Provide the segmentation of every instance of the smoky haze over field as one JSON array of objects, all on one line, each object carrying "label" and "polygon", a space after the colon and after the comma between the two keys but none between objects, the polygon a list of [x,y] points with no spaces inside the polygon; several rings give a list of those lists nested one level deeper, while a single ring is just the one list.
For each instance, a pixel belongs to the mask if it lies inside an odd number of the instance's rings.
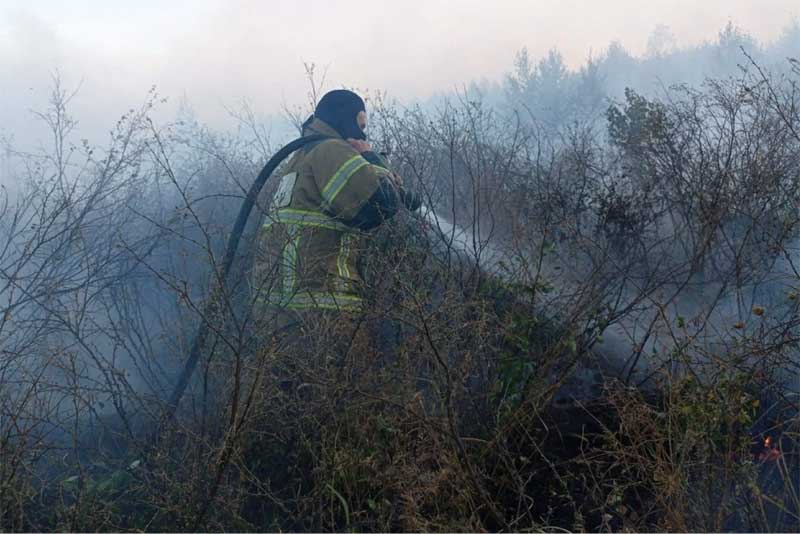
[{"label": "smoky haze over field", "polygon": [[[797,410],[800,339],[800,28],[793,2],[672,1],[552,2],[276,2],[207,0],[139,3],[41,0],[0,4],[0,530],[534,531],[766,531],[794,529],[800,508],[795,482],[800,456]],[[260,228],[282,229],[268,203],[279,180],[268,181],[243,234],[228,283],[221,282],[224,250],[246,192],[271,155],[294,136],[322,92],[345,86],[368,96],[369,139],[424,202],[421,212],[402,211],[367,234],[347,230],[336,264],[343,279],[351,243],[358,243],[361,314],[301,314],[300,331],[275,326],[276,292],[298,287],[282,256],[300,239],[264,245]],[[322,208],[315,215],[340,228],[348,224]],[[209,333],[200,351],[189,350],[201,331]]]}]

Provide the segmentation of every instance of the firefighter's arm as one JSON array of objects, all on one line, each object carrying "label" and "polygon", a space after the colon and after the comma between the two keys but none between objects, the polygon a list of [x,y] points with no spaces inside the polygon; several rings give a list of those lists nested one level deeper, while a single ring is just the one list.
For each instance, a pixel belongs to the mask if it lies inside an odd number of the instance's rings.
[{"label": "firefighter's arm", "polygon": [[359,151],[360,146],[354,143],[363,144],[364,151],[361,151],[361,155],[372,164],[384,168],[390,172],[390,178],[399,196],[401,201],[408,210],[415,211],[421,206],[421,199],[419,195],[412,191],[406,188],[402,179],[397,173],[390,171],[388,166],[382,157],[371,149],[368,143],[363,141],[349,140],[350,144]]},{"label": "firefighter's arm", "polygon": [[402,199],[392,181],[391,172],[383,167],[372,163],[346,142],[337,140],[323,143],[316,148],[312,160],[312,169],[323,199],[322,210],[348,224],[365,230],[376,226],[396,213]]},{"label": "firefighter's arm", "polygon": [[329,140],[321,143],[311,153],[311,169],[322,198],[322,209],[328,214],[345,222],[354,218],[365,204],[379,188],[388,171],[371,164],[344,140]]}]

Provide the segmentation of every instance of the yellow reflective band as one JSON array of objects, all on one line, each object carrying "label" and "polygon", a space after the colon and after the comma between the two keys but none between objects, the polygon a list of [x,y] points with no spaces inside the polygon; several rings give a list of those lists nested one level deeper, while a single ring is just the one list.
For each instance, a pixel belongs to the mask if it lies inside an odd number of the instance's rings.
[{"label": "yellow reflective band", "polygon": [[283,296],[291,295],[295,288],[297,276],[297,261],[300,239],[300,233],[296,227],[289,230],[293,237],[284,249],[283,257],[284,263]]},{"label": "yellow reflective band", "polygon": [[362,308],[362,300],[358,299],[354,300],[344,299],[340,296],[333,298],[327,296],[325,297],[318,297],[310,299],[301,299],[293,298],[286,306],[286,308],[295,310],[314,309],[324,309],[346,311],[360,311]]},{"label": "yellow reflective band", "polygon": [[297,310],[310,309],[326,309],[350,311],[360,311],[363,299],[356,295],[340,293],[314,292],[310,293],[303,292],[278,300],[267,298],[261,300],[266,302],[271,305]]},{"label": "yellow reflective band", "polygon": [[296,225],[306,227],[316,227],[345,232],[353,232],[357,230],[349,227],[322,213],[310,210],[294,209],[280,209],[271,216],[271,221],[264,224],[264,229],[268,229],[273,224],[278,222],[290,225]]},{"label": "yellow reflective band", "polygon": [[380,176],[391,176],[391,172],[387,169],[384,167],[377,165],[372,164],[370,165],[373,171]]},{"label": "yellow reflective band", "polygon": [[345,186],[354,173],[370,163],[359,154],[354,156],[341,165],[324,187],[321,193],[326,206],[330,206],[334,201],[336,197]]},{"label": "yellow reflective band", "polygon": [[340,289],[346,289],[350,277],[350,273],[348,265],[348,260],[350,253],[350,235],[343,235],[341,238],[340,250],[337,259],[337,266],[339,278],[339,285]]}]

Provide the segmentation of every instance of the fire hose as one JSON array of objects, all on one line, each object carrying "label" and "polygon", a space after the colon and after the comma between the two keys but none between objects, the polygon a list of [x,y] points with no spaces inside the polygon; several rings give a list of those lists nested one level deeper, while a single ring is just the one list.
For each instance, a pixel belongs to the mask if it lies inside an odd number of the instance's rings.
[{"label": "fire hose", "polygon": [[295,139],[280,149],[265,165],[249,190],[243,202],[228,240],[224,257],[216,278],[217,282],[205,305],[198,330],[193,340],[190,352],[168,402],[163,417],[162,424],[172,420],[193,374],[209,337],[211,319],[217,315],[218,307],[227,288],[231,271],[242,236],[251,212],[264,185],[278,166],[292,153],[310,143],[330,138],[324,135],[312,135]]}]

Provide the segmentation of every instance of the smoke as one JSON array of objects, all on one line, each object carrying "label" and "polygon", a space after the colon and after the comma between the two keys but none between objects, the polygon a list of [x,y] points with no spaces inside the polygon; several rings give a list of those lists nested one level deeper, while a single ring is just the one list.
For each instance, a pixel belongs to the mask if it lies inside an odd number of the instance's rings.
[{"label": "smoke", "polygon": [[[648,217],[647,198],[640,195],[641,183],[625,184],[632,162],[611,163],[595,156],[605,148],[609,105],[631,102],[627,92],[670,106],[690,105],[697,95],[736,100],[733,87],[759,87],[761,71],[790,93],[796,68],[789,58],[800,57],[800,25],[795,21],[786,26],[780,37],[771,43],[760,43],[742,29],[728,23],[714,39],[698,45],[680,46],[667,27],[656,28],[645,56],[635,57],[618,42],[577,69],[570,69],[557,49],[535,59],[523,48],[502,88],[485,83],[475,84],[457,98],[468,108],[461,119],[447,114],[453,99],[443,95],[421,107],[422,112],[441,116],[442,125],[462,120],[466,131],[483,128],[485,117],[492,114],[511,131],[520,120],[536,133],[538,146],[522,148],[558,162],[547,173],[566,173],[558,194],[570,195],[570,179],[580,188],[598,177],[581,180],[582,167],[569,164],[570,159],[586,162],[617,200],[629,198],[640,217]],[[673,355],[691,349],[688,359],[739,358],[742,340],[793,322],[798,284],[798,239],[782,240],[778,254],[765,243],[777,239],[775,223],[745,197],[719,200],[731,212],[710,252],[710,264],[694,273],[697,249],[685,248],[693,223],[687,221],[678,225],[666,215],[651,221],[658,230],[646,238],[648,251],[642,264],[633,264],[635,255],[628,257],[603,256],[609,287],[614,287],[614,269],[637,282],[631,286],[619,281],[620,308],[633,306],[626,316],[604,330],[596,349],[604,354],[615,374],[643,378]],[[441,179],[443,203],[431,203],[435,210],[424,215],[431,225],[442,229],[441,254],[454,248],[493,275],[504,277],[498,265],[509,262],[508,230],[494,233],[491,238],[469,222],[498,216],[508,206],[485,206],[481,211],[448,199],[452,187],[454,197],[462,193],[453,177]],[[788,225],[797,218],[791,157],[784,161],[782,152],[795,153],[797,141],[790,136],[756,159],[747,150],[748,136],[736,134],[730,143],[743,149],[735,156],[756,166],[730,170],[755,193],[771,171],[786,179],[788,203],[795,202],[795,209],[782,212]],[[560,310],[593,274],[597,261],[583,251],[560,250],[543,261],[543,272],[564,298],[560,307],[553,298],[551,309]],[[495,169],[469,168],[460,151],[482,153],[481,141],[459,140],[460,145],[450,163],[438,167],[442,175],[456,174],[475,190],[491,188],[484,173],[494,174]],[[696,129],[710,138],[728,139],[710,120],[701,120]],[[736,125],[744,131],[762,128],[749,110],[743,112]],[[687,170],[688,181],[714,181],[713,172],[700,167]],[[800,355],[790,349],[787,369],[797,365]],[[502,147],[501,135],[490,129],[485,136]],[[522,262],[536,264],[537,251],[521,257]],[[697,104],[712,107],[697,113],[713,113],[713,105],[699,97]],[[597,228],[604,222],[594,217],[583,224]],[[461,225],[445,222],[441,214],[451,214]],[[500,147],[497,165],[507,165]],[[769,126],[762,133],[759,141],[766,141]],[[473,201],[467,185],[466,202]],[[496,186],[510,187],[501,180]],[[597,236],[581,235],[589,241]]]},{"label": "smoke", "polygon": [[[0,213],[3,235],[10,236],[0,258],[0,344],[15,357],[5,377],[29,376],[31,368],[47,374],[64,399],[72,387],[104,384],[81,402],[97,412],[126,413],[153,409],[149,400],[164,399],[200,320],[214,271],[241,200],[265,160],[288,134],[277,125],[272,133],[263,118],[245,110],[231,118],[238,129],[230,133],[205,126],[183,102],[180,113],[151,92],[144,105],[125,112],[147,92],[141,85],[124,82],[142,78],[141,65],[115,65],[109,80],[111,57],[84,57],[44,21],[24,13],[14,14],[12,30],[2,38],[13,45],[0,49],[0,64],[11,74],[1,119],[6,138],[5,150],[0,154],[0,209],[7,198],[10,212]],[[573,200],[582,169],[566,148],[586,140],[585,153],[595,156],[606,142],[606,109],[624,98],[626,87],[655,98],[670,94],[668,87],[682,82],[700,88],[707,77],[740,77],[744,48],[758,62],[780,75],[788,70],[787,54],[800,56],[800,26],[795,22],[772,44],[761,44],[734,26],[725,26],[714,41],[681,48],[667,28],[661,27],[651,37],[646,56],[634,56],[618,43],[573,70],[556,49],[537,59],[523,49],[504,81],[476,83],[465,94],[447,95],[467,109],[459,116],[474,121],[453,134],[465,152],[513,152],[508,158],[525,171],[561,181],[540,197],[554,204],[537,204],[539,196],[524,208],[535,214]],[[739,294],[725,294],[708,309],[717,281],[680,290],[666,283],[662,290],[679,294],[662,302],[653,288],[690,260],[681,249],[650,248],[651,271],[621,254],[596,269],[602,263],[585,250],[555,249],[541,267],[557,290],[543,301],[549,313],[563,305],[601,307],[579,291],[589,281],[617,291],[617,307],[633,310],[609,329],[597,328],[604,341],[595,344],[610,358],[616,371],[629,371],[627,359],[642,353],[641,366],[656,365],[651,353],[661,357],[675,348],[673,325],[706,314],[709,347],[724,339],[731,327],[755,306],[763,306],[779,317],[793,309],[785,294],[797,289],[798,241]],[[495,224],[479,224],[491,215],[464,203],[478,198],[489,203],[493,190],[513,187],[509,177],[496,171],[497,183],[478,183],[489,164],[473,173],[466,161],[448,160],[443,152],[434,156],[436,174],[425,177],[435,194],[421,216],[435,232],[435,253],[448,254],[454,250],[489,274],[504,277],[511,260],[533,263],[533,253],[512,254],[513,228]],[[65,106],[78,122],[53,144],[52,122],[32,121],[16,113],[34,101]],[[416,108],[420,112],[411,136],[419,144],[421,132],[430,131],[421,144],[405,145],[406,171],[408,160],[433,149],[437,131],[424,130],[432,111],[442,107],[442,98]],[[246,315],[231,314],[219,333],[221,351],[250,343]],[[513,146],[514,140],[498,130],[519,122],[536,132],[539,145]],[[43,73],[42,64],[57,64],[67,78],[57,99],[43,93],[54,82],[50,72]],[[655,279],[633,289],[614,269]],[[658,240],[670,238],[683,230],[660,220]],[[542,147],[550,153],[550,167],[530,155]],[[472,98],[490,103],[487,114],[476,114]],[[596,228],[599,218],[594,214],[582,221],[586,228]],[[82,81],[69,78],[71,72],[93,73]],[[590,160],[617,171],[602,155]],[[539,228],[533,216],[525,229],[534,234]],[[408,141],[385,133],[388,144]],[[14,221],[29,221],[21,231]]]}]

